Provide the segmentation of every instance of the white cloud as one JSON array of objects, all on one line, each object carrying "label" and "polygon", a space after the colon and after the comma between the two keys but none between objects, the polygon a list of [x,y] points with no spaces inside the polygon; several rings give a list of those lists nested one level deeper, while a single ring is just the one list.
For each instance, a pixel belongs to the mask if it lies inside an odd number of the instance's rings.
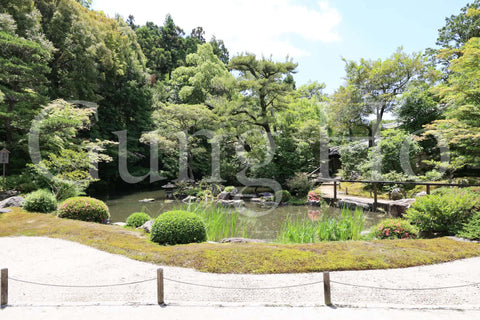
[{"label": "white cloud", "polygon": [[219,39],[224,40],[231,54],[247,51],[258,55],[273,56],[278,59],[286,56],[295,57],[310,55],[307,51],[291,40],[300,40],[314,42],[331,42],[340,40],[335,28],[340,24],[341,17],[337,10],[329,5],[328,1],[313,2],[313,7],[308,7],[293,0],[173,0],[166,1],[129,0],[94,0],[94,9],[102,10],[111,15],[118,13],[125,17],[132,13],[136,18],[137,23],[144,23],[148,20],[161,25],[167,12],[171,14],[176,24],[183,28],[188,34],[193,27],[202,26],[207,33],[207,39],[214,35]]}]

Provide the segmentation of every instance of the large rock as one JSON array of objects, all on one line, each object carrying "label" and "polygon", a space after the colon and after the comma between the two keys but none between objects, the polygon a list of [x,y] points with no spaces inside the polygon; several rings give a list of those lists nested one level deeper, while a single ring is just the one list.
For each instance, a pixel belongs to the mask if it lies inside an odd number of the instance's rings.
[{"label": "large rock", "polygon": [[154,220],[150,220],[146,222],[141,226],[136,229],[142,229],[147,233],[151,233],[152,225],[153,227]]},{"label": "large rock", "polygon": [[217,200],[216,204],[226,207],[234,208],[243,207],[245,204],[246,203],[242,200]]},{"label": "large rock", "polygon": [[372,210],[372,204],[364,202],[359,201],[358,199],[349,198],[345,198],[338,201],[338,207],[342,208],[345,207],[351,210],[355,210],[358,207],[363,209],[364,210]]},{"label": "large rock", "polygon": [[389,209],[389,214],[393,216],[394,217],[403,217],[407,210],[415,200],[416,199],[401,199],[403,200],[399,200],[390,202]]},{"label": "large rock", "polygon": [[254,239],[242,238],[238,237],[236,238],[225,238],[220,240],[220,243],[265,243],[266,241],[259,239]]},{"label": "large rock", "polygon": [[20,196],[15,196],[6,199],[2,201],[0,201],[0,209],[8,207],[19,207],[23,206],[24,200],[24,198]]},{"label": "large rock", "polygon": [[392,200],[399,200],[403,199],[403,195],[401,190],[398,188],[394,188],[389,194],[389,198]]},{"label": "large rock", "polygon": [[232,198],[232,197],[230,192],[222,191],[218,196],[218,200],[231,200]]},{"label": "large rock", "polygon": [[14,190],[6,190],[8,191],[0,192],[0,200],[3,200],[8,198],[13,197],[18,195],[18,191]]}]

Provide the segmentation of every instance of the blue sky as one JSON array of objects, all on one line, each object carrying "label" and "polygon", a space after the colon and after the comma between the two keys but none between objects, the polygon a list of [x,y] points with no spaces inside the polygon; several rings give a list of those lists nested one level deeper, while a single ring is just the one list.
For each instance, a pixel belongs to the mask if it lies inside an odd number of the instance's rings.
[{"label": "blue sky", "polygon": [[212,35],[224,40],[231,54],[246,51],[260,55],[271,56],[276,60],[283,61],[287,54],[299,64],[295,78],[298,85],[313,81],[324,82],[327,86],[326,91],[331,93],[343,83],[344,71],[344,63],[342,57],[350,60],[387,58],[401,45],[406,52],[422,51],[426,48],[435,46],[438,31],[445,23],[445,17],[459,13],[461,8],[467,4],[468,0],[406,0],[402,1],[378,0],[322,0],[318,1],[298,0],[156,0],[93,0],[93,9],[104,11],[108,16],[113,16],[117,13],[124,17],[133,14],[138,25],[150,20],[161,26],[167,13],[171,14],[175,22],[188,33],[196,26],[203,26],[209,39]]}]

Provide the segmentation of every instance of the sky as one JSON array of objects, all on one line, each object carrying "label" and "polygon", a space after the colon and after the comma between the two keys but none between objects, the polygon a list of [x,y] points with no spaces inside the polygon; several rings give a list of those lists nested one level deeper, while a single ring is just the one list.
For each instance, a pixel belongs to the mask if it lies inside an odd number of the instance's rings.
[{"label": "sky", "polygon": [[438,31],[445,23],[445,18],[459,13],[469,0],[405,0],[401,1],[383,0],[191,0],[93,0],[93,9],[104,12],[109,16],[113,17],[118,14],[125,18],[134,14],[136,25],[151,21],[158,25],[162,25],[167,14],[171,14],[174,22],[188,34],[194,27],[201,26],[205,30],[207,41],[213,36],[224,41],[232,56],[238,53],[249,52],[260,56],[271,57],[277,61],[284,61],[288,56],[298,63],[297,72],[294,76],[298,86],[313,81],[326,83],[326,92],[331,93],[344,83],[344,58],[348,60],[373,59],[384,59],[390,57],[400,45],[408,53],[423,51],[427,48],[435,47]]}]

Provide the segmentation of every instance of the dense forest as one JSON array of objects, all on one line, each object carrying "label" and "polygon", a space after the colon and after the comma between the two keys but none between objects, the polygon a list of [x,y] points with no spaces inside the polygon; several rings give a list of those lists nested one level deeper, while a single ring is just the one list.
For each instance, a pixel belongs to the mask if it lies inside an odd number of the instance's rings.
[{"label": "dense forest", "polygon": [[[61,198],[84,192],[116,191],[151,186],[158,187],[173,179],[198,181],[203,179],[226,184],[271,186],[273,182],[284,186],[304,173],[316,172],[326,177],[337,175],[347,178],[438,181],[480,176],[480,0],[476,0],[446,20],[438,35],[437,48],[426,48],[424,52],[407,53],[401,48],[385,59],[345,60],[345,83],[332,94],[325,94],[325,84],[316,81],[298,87],[293,79],[298,64],[290,59],[277,61],[245,52],[234,56],[229,55],[228,44],[217,38],[207,40],[202,26],[186,33],[168,14],[161,26],[151,22],[136,26],[134,16],[113,18],[89,9],[89,1],[59,0],[0,0],[0,145],[10,151],[7,178],[2,187],[27,192],[40,188],[50,188]],[[342,162],[340,170],[328,164],[333,150],[337,150]],[[385,114],[393,114],[396,120],[385,121]]]}]

